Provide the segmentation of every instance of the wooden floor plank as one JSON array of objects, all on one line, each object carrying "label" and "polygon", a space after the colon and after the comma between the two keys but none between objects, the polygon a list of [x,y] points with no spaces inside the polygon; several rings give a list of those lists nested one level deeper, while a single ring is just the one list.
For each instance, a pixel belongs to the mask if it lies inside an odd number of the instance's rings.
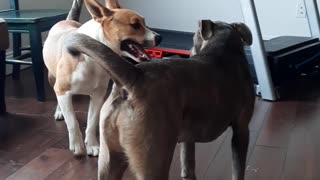
[{"label": "wooden floor plank", "polygon": [[267,118],[261,130],[257,143],[257,145],[273,147],[287,147],[288,145],[289,140],[291,131],[294,126],[294,121],[296,117],[296,113],[297,103],[296,101],[287,101],[283,102],[279,101],[281,102],[274,102],[271,108]]},{"label": "wooden floor plank", "polygon": [[42,180],[44,179],[62,165],[67,161],[73,157],[72,153],[71,152],[67,150],[57,149],[52,148],[47,150],[36,158],[34,159],[16,172],[7,178],[6,180]]},{"label": "wooden floor plank", "polygon": [[3,151],[0,151],[0,159],[7,162],[13,162],[19,164],[25,164],[43,152],[57,142],[66,137],[59,135],[61,134],[46,132],[38,132],[24,138],[24,142],[14,143],[16,144],[11,145],[6,148],[3,148]]},{"label": "wooden floor plank", "polygon": [[221,136],[214,141],[209,143],[197,143],[196,156],[196,174],[198,178],[198,179],[202,179],[210,164],[215,158],[222,147],[224,143],[227,139],[227,135],[228,136],[233,133],[232,132],[230,128],[228,130],[224,132]]},{"label": "wooden floor plank", "polygon": [[10,161],[12,162],[0,162],[0,180],[3,180],[15,172],[23,166],[23,164],[18,164],[14,162]]},{"label": "wooden floor plank", "polygon": [[[215,179],[220,180],[227,180],[232,179],[232,160],[231,145],[232,131],[230,130],[220,148],[215,158],[207,165],[207,169],[206,170],[202,175],[203,176],[198,176],[200,180],[211,180]],[[248,149],[247,158],[248,159],[252,153],[255,146],[255,143],[258,136],[256,132],[251,132],[250,135],[250,141]],[[198,158],[196,162],[201,163]]]},{"label": "wooden floor plank", "polygon": [[259,132],[262,127],[266,118],[267,117],[271,107],[272,103],[265,101],[260,98],[256,98],[254,112],[250,123],[249,126],[250,131],[254,131]]},{"label": "wooden floor plank", "polygon": [[80,159],[72,158],[68,161],[67,161],[63,164],[51,174],[47,177],[44,179],[49,180],[58,180],[56,179],[63,180],[78,179],[89,180],[93,180],[97,179],[97,157],[85,157]]},{"label": "wooden floor plank", "polygon": [[320,111],[318,104],[309,104],[300,106],[297,112],[297,117],[295,121],[295,127],[292,132],[289,144],[288,149],[282,180],[313,180],[320,179],[320,171],[318,171],[320,164],[320,143],[319,139],[320,135],[320,121],[319,123]]},{"label": "wooden floor plank", "polygon": [[252,154],[249,162],[247,166],[246,175],[246,180],[279,180],[281,177],[284,163],[286,154],[286,149],[282,148],[274,148],[270,147],[256,146]]},{"label": "wooden floor plank", "polygon": [[312,142],[312,138],[308,132],[306,132],[304,128],[295,128],[289,144],[288,151],[286,158],[286,161],[284,167],[284,172],[281,179],[284,180],[315,180],[320,178],[320,173],[317,168],[319,164],[318,159],[319,161],[319,152],[314,152],[317,151]]}]

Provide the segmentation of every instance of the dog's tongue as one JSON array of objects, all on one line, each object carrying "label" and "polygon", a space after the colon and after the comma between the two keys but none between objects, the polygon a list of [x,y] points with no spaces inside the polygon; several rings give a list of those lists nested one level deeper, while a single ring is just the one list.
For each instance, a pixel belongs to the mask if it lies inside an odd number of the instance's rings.
[{"label": "dog's tongue", "polygon": [[141,46],[134,44],[133,45],[137,51],[138,52],[138,56],[137,58],[142,61],[151,60],[152,56],[151,58],[150,54],[145,51]]}]

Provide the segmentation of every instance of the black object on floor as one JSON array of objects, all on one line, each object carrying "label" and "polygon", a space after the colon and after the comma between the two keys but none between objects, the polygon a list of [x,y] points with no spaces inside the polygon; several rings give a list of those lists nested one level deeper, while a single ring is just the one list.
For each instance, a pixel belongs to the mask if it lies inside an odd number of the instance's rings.
[{"label": "black object on floor", "polygon": [[[293,80],[302,73],[306,73],[310,72],[319,60],[320,54],[320,43],[318,38],[307,37],[289,36],[281,36],[269,40],[265,40],[264,42],[266,53],[267,58],[273,82],[275,86],[279,86],[283,83],[289,80]],[[252,76],[257,84],[257,79],[253,64],[253,58],[251,52],[250,47],[245,49]]]},{"label": "black object on floor", "polygon": [[162,38],[162,40],[158,47],[161,48],[165,48],[181,50],[185,50],[189,51],[191,48],[193,44],[193,37],[194,33],[188,32],[177,31],[162,29],[157,29],[153,28],[152,30],[153,30],[159,34]]}]

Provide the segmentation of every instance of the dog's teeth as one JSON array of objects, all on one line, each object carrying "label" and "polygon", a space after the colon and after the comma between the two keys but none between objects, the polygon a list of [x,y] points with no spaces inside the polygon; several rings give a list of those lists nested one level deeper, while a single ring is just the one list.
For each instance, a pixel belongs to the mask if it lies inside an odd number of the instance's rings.
[{"label": "dog's teeth", "polygon": [[135,51],[135,47],[134,49],[133,45],[130,44],[129,47],[132,51]]}]

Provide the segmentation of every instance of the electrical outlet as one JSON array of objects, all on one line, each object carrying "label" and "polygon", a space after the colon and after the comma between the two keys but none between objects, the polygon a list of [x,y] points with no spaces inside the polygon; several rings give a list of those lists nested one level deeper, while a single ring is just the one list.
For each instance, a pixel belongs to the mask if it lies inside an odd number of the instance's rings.
[{"label": "electrical outlet", "polygon": [[307,14],[305,4],[303,2],[299,2],[297,6],[297,12],[296,17],[299,18],[306,18],[306,12]]}]

